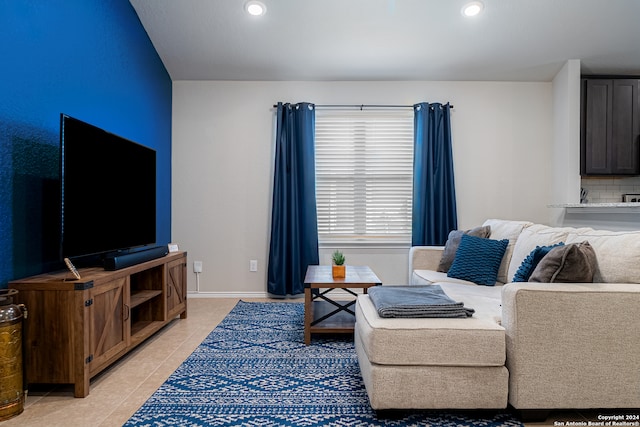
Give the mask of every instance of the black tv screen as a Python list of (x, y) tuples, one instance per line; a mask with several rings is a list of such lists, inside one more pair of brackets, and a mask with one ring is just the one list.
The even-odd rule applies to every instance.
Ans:
[(72, 258), (126, 250), (155, 243), (156, 239), (156, 151), (61, 113), (61, 178), (62, 256)]

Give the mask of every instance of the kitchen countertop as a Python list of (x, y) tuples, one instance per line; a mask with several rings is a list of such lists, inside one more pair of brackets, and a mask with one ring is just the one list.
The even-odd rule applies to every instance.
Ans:
[(547, 206), (553, 208), (636, 208), (640, 207), (640, 203), (634, 202), (611, 202), (609, 203), (575, 203), (557, 204), (553, 204)]

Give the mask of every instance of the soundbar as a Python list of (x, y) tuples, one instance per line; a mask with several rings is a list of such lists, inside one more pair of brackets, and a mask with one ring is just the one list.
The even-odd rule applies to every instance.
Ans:
[(168, 254), (168, 246), (158, 246), (152, 248), (126, 254), (118, 255), (105, 258), (103, 262), (104, 269), (108, 271), (113, 271), (162, 257)]

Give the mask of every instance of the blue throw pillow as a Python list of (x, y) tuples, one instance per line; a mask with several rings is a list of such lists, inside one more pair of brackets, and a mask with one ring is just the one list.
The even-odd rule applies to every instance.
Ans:
[(512, 282), (528, 282), (529, 279), (536, 267), (545, 255), (552, 249), (558, 246), (563, 246), (564, 242), (561, 242), (556, 244), (547, 246), (537, 246), (523, 261), (514, 275)]
[(448, 277), (471, 281), (477, 284), (494, 286), (496, 282), (499, 269), (506, 249), (509, 242), (507, 239), (500, 240), (496, 240), (472, 236), (464, 234), (462, 238), (453, 262), (447, 274)]

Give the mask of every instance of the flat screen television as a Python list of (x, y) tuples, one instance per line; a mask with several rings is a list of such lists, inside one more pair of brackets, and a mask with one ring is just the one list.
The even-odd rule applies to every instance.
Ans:
[(61, 114), (61, 236), (61, 256), (80, 261), (139, 248), (156, 243), (156, 154), (154, 150), (69, 116)]

